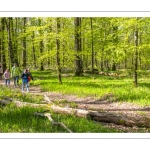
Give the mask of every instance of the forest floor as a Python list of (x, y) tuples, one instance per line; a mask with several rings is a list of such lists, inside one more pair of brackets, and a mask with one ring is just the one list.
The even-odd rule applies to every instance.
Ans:
[[(30, 86), (30, 92), (27, 94), (42, 95), (44, 96), (46, 94), (52, 102), (59, 104), (63, 104), (63, 107), (69, 107), (70, 102), (71, 103), (75, 104), (76, 108), (84, 109), (89, 110), (103, 111), (111, 113), (122, 114), (133, 117), (137, 118), (141, 118), (142, 120), (143, 116), (145, 116), (150, 119), (150, 107), (144, 107), (129, 103), (125, 102), (119, 102), (115, 101), (113, 94), (111, 93), (108, 94), (103, 96), (101, 99), (97, 99), (93, 97), (86, 97), (84, 98), (78, 97), (75, 95), (68, 95), (60, 93), (54, 92), (42, 92), (40, 88), (41, 87), (34, 86)], [(135, 126), (133, 127), (129, 127), (121, 125), (117, 125), (113, 123), (108, 123), (100, 122), (102, 125), (108, 128), (113, 128), (118, 130), (118, 132), (127, 133), (148, 133), (150, 132), (150, 128), (140, 127)], [(5, 84), (1, 81), (0, 80), (0, 84), (4, 85)], [(15, 88), (16, 90), (20, 90), (21, 92), (21, 88)], [(10, 89), (12, 88), (14, 89), (12, 85)]]

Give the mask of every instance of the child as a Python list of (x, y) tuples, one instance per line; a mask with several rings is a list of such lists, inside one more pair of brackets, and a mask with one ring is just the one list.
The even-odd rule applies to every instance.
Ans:
[(28, 69), (24, 69), (24, 70), (21, 76), (22, 80), (22, 92), (24, 92), (24, 88), (26, 85), (26, 89), (28, 93), (29, 92), (28, 81), (28, 75), (29, 77), (27, 70)]
[(10, 74), (9, 69), (6, 69), (4, 73), (5, 85), (9, 87), (10, 87)]

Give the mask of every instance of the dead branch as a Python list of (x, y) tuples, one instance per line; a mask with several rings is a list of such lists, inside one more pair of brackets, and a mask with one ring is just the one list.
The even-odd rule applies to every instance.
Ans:
[(52, 119), (51, 114), (47, 113), (36, 113), (38, 112), (34, 113), (34, 115), (43, 116), (47, 117), (50, 121), (50, 123), (51, 121), (53, 125), (59, 125), (65, 128), (69, 133), (73, 133), (66, 125), (61, 122), (56, 122)]
[[(93, 120), (102, 122), (113, 123), (120, 125), (128, 126), (133, 127), (133, 126), (146, 127), (150, 127), (150, 121), (149, 119), (145, 117), (141, 118), (131, 117), (123, 114), (113, 113), (109, 113), (104, 111), (100, 112), (87, 110), (81, 109), (68, 108), (57, 106), (54, 104), (36, 104), (24, 102), (16, 101), (13, 100), (12, 102), (18, 107), (30, 106), (31, 107), (43, 107), (47, 109), (51, 109), (55, 112), (61, 113), (64, 114), (68, 114)], [(8, 101), (4, 100), (0, 100), (1, 103), (5, 103), (5, 101), (7, 105)]]
[(49, 103), (54, 104), (45, 93), (44, 95), (44, 100)]

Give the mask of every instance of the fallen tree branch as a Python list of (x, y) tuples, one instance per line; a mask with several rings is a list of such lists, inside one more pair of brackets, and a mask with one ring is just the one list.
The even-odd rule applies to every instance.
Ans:
[[(131, 117), (126, 115), (115, 113), (109, 113), (104, 111), (100, 112), (88, 110), (80, 109), (68, 108), (57, 106), (54, 104), (36, 104), (24, 102), (16, 101), (13, 100), (12, 102), (18, 107), (30, 106), (31, 107), (43, 107), (47, 109), (51, 109), (55, 112), (61, 113), (64, 114), (68, 114), (93, 120), (102, 122), (113, 123), (120, 125), (128, 126), (133, 127), (133, 126), (144, 127), (150, 127), (150, 119), (145, 117), (140, 117), (142, 118), (136, 117)], [(5, 100), (0, 100), (0, 102), (5, 103)]]
[(44, 100), (49, 103), (54, 104), (45, 93), (44, 95)]
[(50, 123), (51, 121), (53, 125), (59, 125), (65, 128), (69, 133), (73, 133), (66, 125), (61, 122), (56, 122), (52, 119), (51, 114), (47, 113), (36, 113), (38, 112), (34, 113), (34, 115), (43, 116), (47, 117), (50, 121)]

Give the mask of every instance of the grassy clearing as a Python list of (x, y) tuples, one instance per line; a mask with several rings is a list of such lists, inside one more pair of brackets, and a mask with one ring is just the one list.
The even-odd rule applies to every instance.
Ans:
[[(45, 117), (41, 117), (37, 116), (34, 115), (35, 112), (42, 112), (46, 110), (43, 108), (34, 108), (28, 107), (18, 108), (14, 105), (12, 103), (5, 106), (6, 107), (2, 106), (0, 108), (0, 119), (1, 117), (0, 126), (0, 132), (3, 133), (67, 133), (67, 132), (63, 127), (54, 125)], [(76, 133), (85, 133), (89, 132), (94, 133), (110, 133), (121, 132), (114, 129), (110, 129), (101, 125), (102, 124), (96, 123), (94, 121), (69, 115), (64, 115), (52, 112), (51, 110), (47, 111), (51, 114), (52, 114), (52, 118), (57, 122), (61, 122), (65, 124), (69, 129)], [(35, 96), (23, 95), (18, 91), (10, 91), (8, 88), (2, 87), (0, 89), (0, 95), (1, 95), (0, 99), (3, 99), (3, 97), (10, 97), (17, 100), (27, 102), (37, 103), (41, 103), (42, 98), (37, 99), (37, 97)], [(73, 104), (69, 104), (73, 106), (75, 105)]]
[(109, 93), (112, 93), (115, 98), (112, 98), (116, 101), (125, 102), (129, 102), (144, 106), (146, 106), (150, 105), (150, 85), (149, 74), (144, 75), (146, 74), (140, 72), (140, 76), (138, 80), (139, 84), (139, 85), (136, 89), (133, 85), (133, 81), (132, 78), (122, 77), (112, 76), (92, 75), (85, 75), (81, 77), (76, 77), (72, 75), (74, 74), (62, 74), (62, 78), (63, 84), (59, 84), (58, 82), (57, 75), (55, 72), (49, 71), (41, 71), (43, 72), (35, 71), (37, 72), (33, 72), (33, 74), (36, 79), (32, 84), (36, 85), (40, 85), (43, 91), (51, 91), (60, 92), (66, 94), (71, 94), (76, 95), (80, 97), (93, 96), (99, 99)]
[[(60, 92), (66, 94), (74, 94), (80, 97), (93, 96), (97, 98), (101, 98), (109, 93), (113, 93), (113, 100), (123, 102), (130, 102), (145, 106), (150, 104), (149, 100), (150, 98), (149, 94), (150, 92), (150, 84), (148, 76), (140, 77), (139, 80), (139, 86), (135, 89), (132, 84), (132, 79), (123, 77), (117, 77), (94, 75), (87, 75), (80, 77), (76, 77), (71, 74), (63, 74), (62, 77), (63, 84), (61, 85), (58, 83), (57, 74), (51, 71), (45, 71), (41, 72), (37, 71), (33, 73), (35, 80), (31, 82), (31, 86), (33, 85), (37, 86), (41, 86), (43, 91), (51, 91)], [(0, 107), (0, 116), (1, 120), (0, 125), (0, 132), (9, 133), (23, 132), (28, 133), (63, 133), (67, 132), (63, 127), (57, 126), (52, 125), (50, 121), (46, 118), (32, 115), (36, 112), (41, 112), (45, 110), (42, 108), (34, 108), (28, 107), (18, 108), (11, 104), (4, 107)], [(76, 117), (76, 116), (58, 114), (51, 111), (49, 111), (52, 115), (52, 117), (55, 121), (62, 122), (71, 130), (76, 133), (113, 133), (120, 132), (122, 130), (112, 129), (105, 127), (99, 123), (95, 123), (94, 121)], [(25, 102), (42, 103), (43, 97), (41, 96), (32, 96), (28, 94), (23, 95), (18, 91), (10, 91), (8, 88), (2, 87), (0, 89), (0, 100), (5, 96), (11, 97), (11, 98)], [(63, 100), (55, 103), (63, 106), (66, 102), (66, 100)], [(68, 103), (70, 107), (76, 107), (75, 103)], [(111, 97), (107, 99), (112, 100)]]

